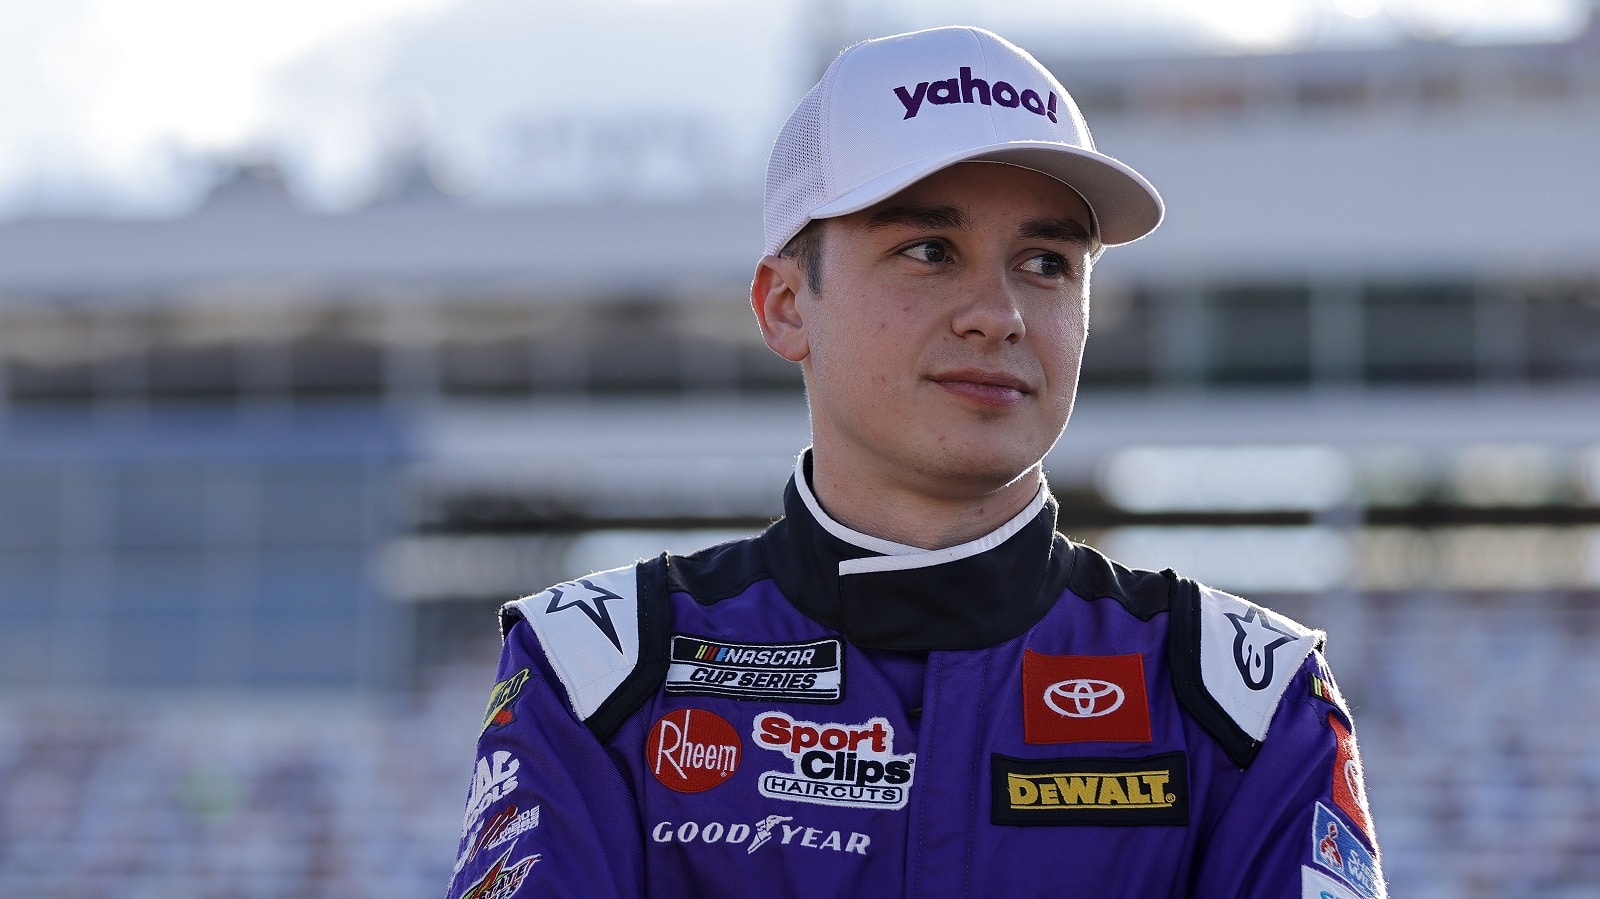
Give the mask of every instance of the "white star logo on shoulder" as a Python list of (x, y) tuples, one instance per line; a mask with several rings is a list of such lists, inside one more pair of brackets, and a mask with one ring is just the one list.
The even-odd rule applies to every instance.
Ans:
[(1284, 692), (1304, 662), (1321, 642), (1322, 634), (1285, 617), (1220, 590), (1198, 584), (1200, 596), (1198, 644), (1202, 681), (1207, 691), (1242, 730), (1255, 741), (1263, 740)]
[[(572, 707), (581, 719), (590, 719), (635, 668), (640, 650), (638, 571), (632, 564), (565, 582), (534, 595), (518, 599), (507, 605), (503, 616), (520, 617), (534, 630), (540, 648), (566, 692)], [(576, 609), (582, 616), (569, 613)]]
[(1246, 684), (1252, 690), (1259, 691), (1268, 687), (1274, 680), (1274, 649), (1293, 641), (1296, 637), (1269, 622), (1254, 607), (1243, 614), (1225, 613), (1235, 629), (1233, 644), (1234, 662)]
[[(544, 614), (550, 614), (575, 608), (584, 613), (607, 638), (619, 652), (624, 652), (621, 642), (605, 602), (624, 599), (620, 595), (597, 586), (587, 578), (580, 579), (550, 589), (551, 598)], [(587, 591), (587, 595), (578, 588)]]

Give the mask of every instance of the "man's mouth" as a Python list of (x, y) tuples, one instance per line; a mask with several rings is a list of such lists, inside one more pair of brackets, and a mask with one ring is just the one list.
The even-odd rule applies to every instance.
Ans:
[(940, 373), (931, 379), (951, 393), (986, 405), (1009, 406), (1020, 402), (1032, 392), (1026, 381), (1006, 373), (975, 369), (964, 369)]

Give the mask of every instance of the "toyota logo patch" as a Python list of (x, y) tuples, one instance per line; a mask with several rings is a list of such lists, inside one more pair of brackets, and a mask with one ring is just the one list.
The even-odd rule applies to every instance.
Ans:
[(1149, 742), (1152, 738), (1150, 712), (1142, 655), (1138, 653), (1111, 655), (1052, 655), (1024, 648), (1021, 676), (1024, 738), (1028, 744), (1047, 744), (1093, 742)]
[(1111, 714), (1124, 705), (1125, 693), (1121, 687), (1108, 681), (1089, 678), (1075, 678), (1052, 683), (1044, 692), (1044, 702), (1058, 714), (1071, 718), (1096, 718)]

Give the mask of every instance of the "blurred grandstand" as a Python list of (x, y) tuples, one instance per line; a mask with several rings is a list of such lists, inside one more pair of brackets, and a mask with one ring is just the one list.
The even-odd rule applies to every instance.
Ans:
[[(492, 676), (498, 603), (594, 568), (757, 530), (779, 512), (779, 489), (807, 432), (797, 373), (763, 347), (743, 299), (760, 240), (757, 188), (700, 202), (636, 200), (623, 191), (599, 204), (474, 205), (442, 193), (419, 164), (373, 205), (336, 216), (298, 207), (269, 164), (241, 166), (191, 215), (166, 221), (31, 217), (0, 224), (0, 894), (52, 896), (433, 896), (448, 879), (475, 727)], [(1280, 55), (1077, 60), (1036, 48), (1082, 103), (1103, 147), (1140, 167), (1166, 194), (1171, 217), (1151, 240), (1106, 254), (1095, 274), (1093, 326), (1077, 413), (1047, 465), (1066, 532), (1132, 565), (1171, 566), (1331, 630), (1330, 655), (1358, 712), (1371, 792), (1396, 897), (1594, 896), (1600, 884), (1600, 378), (1600, 176), (1600, 35), (1592, 29), (1567, 44), (1469, 47), (1437, 42)]]

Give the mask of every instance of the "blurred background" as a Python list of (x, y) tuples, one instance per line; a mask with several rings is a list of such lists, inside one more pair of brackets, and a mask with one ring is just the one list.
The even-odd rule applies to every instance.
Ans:
[(1148, 240), (1107, 253), (1095, 269), (1092, 331), (1077, 412), (1047, 464), (1065, 532), (1131, 565), (1175, 568), (1331, 631), (1329, 655), (1356, 710), (1386, 867), (1397, 897), (1594, 896), (1600, 889), (1600, 183), (1600, 17), (1587, 0), (1237, 0), (1054, 4), (935, 0), (605, 0), (568, 4), (504, 0), (0, 0), (0, 896), (440, 896), (449, 877), (476, 732), (494, 671), (497, 604), (589, 570), (758, 530), (780, 512), (780, 490), (807, 432), (798, 372), (765, 350), (744, 299), (760, 243), (760, 189), (766, 149), (788, 111), (839, 49), (858, 38), (953, 22), (988, 25), (1034, 52), (1078, 98), (1102, 148), (1148, 174), (1168, 199), (1168, 221)]

